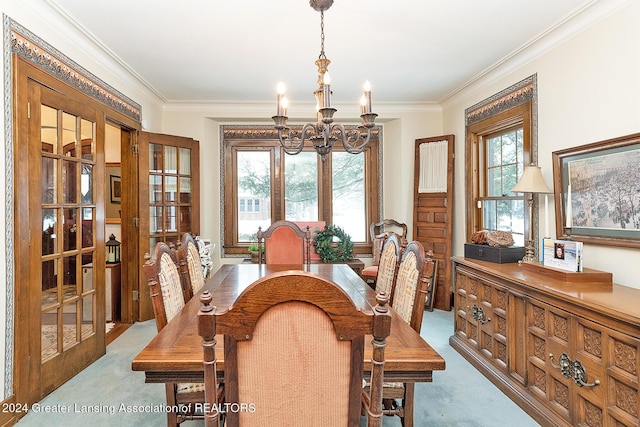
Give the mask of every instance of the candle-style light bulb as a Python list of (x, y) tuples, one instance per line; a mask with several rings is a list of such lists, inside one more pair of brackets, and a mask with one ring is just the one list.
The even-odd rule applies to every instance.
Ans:
[(363, 94), (360, 100), (360, 113), (361, 115), (366, 113), (366, 103), (367, 103), (365, 95)]
[(371, 87), (370, 82), (366, 79), (364, 86), (364, 91), (363, 98), (365, 99), (364, 108), (364, 113), (370, 113), (372, 112), (371, 99)]
[(330, 88), (330, 76), (328, 72), (323, 73), (323, 108), (330, 108), (330, 97), (331, 93)]
[(282, 116), (287, 114), (282, 112), (283, 105), (282, 107), (282, 101), (284, 97), (285, 87), (283, 83), (279, 82), (277, 86), (277, 110), (276, 115), (278, 116)]
[(280, 104), (281, 108), (281, 112), (283, 116), (286, 116), (287, 114), (288, 100), (287, 98), (283, 96), (281, 99), (281, 103)]

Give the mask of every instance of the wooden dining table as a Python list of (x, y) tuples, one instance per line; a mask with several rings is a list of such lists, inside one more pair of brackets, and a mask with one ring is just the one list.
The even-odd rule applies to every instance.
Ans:
[[(204, 377), (203, 370), (203, 353), (201, 339), (198, 333), (197, 322), (198, 312), (201, 306), (198, 294), (192, 298), (176, 316), (164, 327), (132, 361), (132, 370), (145, 372), (145, 382), (150, 383), (183, 382), (202, 382)], [(342, 287), (351, 297), (356, 305), (371, 307), (375, 304), (375, 293), (348, 265), (338, 264), (282, 265), (234, 264), (225, 264), (207, 281), (201, 292), (207, 289), (213, 294), (213, 305), (219, 308), (229, 308), (245, 288), (256, 280), (271, 273), (285, 271), (307, 271), (332, 281)], [(392, 309), (391, 335), (386, 340), (384, 375), (385, 381), (404, 382), (431, 382), (433, 371), (445, 369), (445, 361), (421, 336), (399, 317)], [(216, 337), (217, 366), (219, 378), (224, 377), (224, 362), (223, 337)], [(370, 345), (365, 345), (364, 368), (366, 373), (370, 373), (372, 350)], [(365, 337), (365, 344), (371, 342), (372, 337)]]

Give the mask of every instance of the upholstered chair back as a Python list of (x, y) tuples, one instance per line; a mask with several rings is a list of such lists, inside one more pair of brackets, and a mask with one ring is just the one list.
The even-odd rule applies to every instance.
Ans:
[(159, 331), (184, 307), (185, 303), (180, 275), (178, 269), (176, 252), (163, 242), (158, 242), (155, 247), (152, 255), (148, 258), (143, 267), (146, 276), (155, 316), (156, 320), (157, 330)]
[(426, 264), (424, 249), (421, 242), (413, 241), (408, 244), (403, 253), (398, 270), (392, 306), (404, 321), (412, 326), (419, 333), (425, 307), (428, 279), (425, 274)]
[(387, 238), (383, 247), (378, 268), (376, 279), (376, 293), (383, 292), (389, 295), (393, 295), (393, 284), (394, 286), (398, 265), (402, 251), (401, 238), (396, 234), (392, 232)]
[[(227, 414), (226, 425), (246, 427), (272, 425), (360, 426), (365, 336), (372, 333), (377, 340), (376, 367), (372, 376), (379, 393), (369, 400), (368, 411), (376, 415), (374, 425), (381, 425), (382, 411), (382, 371), (385, 341), (390, 331), (390, 314), (385, 305), (387, 297), (380, 297), (378, 306), (372, 307), (364, 301), (365, 307), (357, 307), (349, 295), (336, 284), (309, 273), (298, 271), (289, 271), (269, 275), (251, 284), (230, 307), (212, 307), (212, 295), (205, 291), (200, 297), (203, 304), (199, 314), (199, 333), (203, 337), (205, 385), (215, 384), (215, 337), (224, 334), (226, 403), (252, 402), (256, 409)], [(205, 414), (205, 420), (212, 425), (217, 414)]]
[(184, 233), (182, 237), (180, 250), (184, 251), (184, 258), (186, 266), (186, 271), (188, 274), (189, 284), (191, 288), (191, 295), (197, 294), (204, 285), (205, 281), (204, 275), (197, 243), (190, 233)]
[(310, 262), (310, 258), (308, 255), (310, 243), (310, 233), (307, 226), (307, 231), (301, 230), (295, 223), (288, 221), (277, 221), (264, 231), (259, 229), (257, 235), (260, 252), (259, 251), (260, 262), (262, 262), (262, 251), (264, 248), (264, 260), (266, 264), (297, 264), (301, 265), (306, 262)]

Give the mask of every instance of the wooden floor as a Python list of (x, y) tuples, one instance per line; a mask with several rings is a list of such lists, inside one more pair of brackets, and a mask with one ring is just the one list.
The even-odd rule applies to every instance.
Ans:
[(125, 332), (128, 328), (132, 326), (132, 324), (125, 323), (121, 323), (117, 322), (113, 328), (106, 334), (105, 339), (105, 345), (108, 345)]

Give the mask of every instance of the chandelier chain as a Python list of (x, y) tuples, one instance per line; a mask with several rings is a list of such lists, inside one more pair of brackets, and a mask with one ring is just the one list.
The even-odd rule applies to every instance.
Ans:
[(319, 57), (319, 59), (326, 59), (324, 48), (325, 35), (324, 34), (324, 11), (321, 11), (321, 51)]

